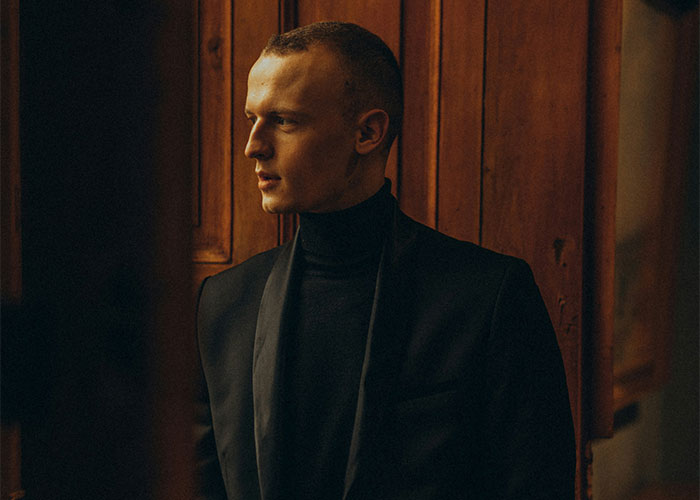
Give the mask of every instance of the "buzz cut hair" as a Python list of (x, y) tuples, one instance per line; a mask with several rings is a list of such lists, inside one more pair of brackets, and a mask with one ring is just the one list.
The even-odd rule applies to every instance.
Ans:
[(403, 87), (401, 73), (396, 59), (390, 48), (375, 34), (353, 23), (330, 21), (322, 21), (303, 26), (281, 34), (274, 34), (267, 43), (261, 54), (286, 55), (306, 51), (313, 46), (324, 46), (339, 56), (339, 61), (346, 72), (345, 88), (348, 95), (348, 105), (347, 114), (353, 118), (365, 111), (376, 108), (383, 109), (389, 117), (389, 124), (385, 146), (387, 153), (401, 128), (403, 113)]

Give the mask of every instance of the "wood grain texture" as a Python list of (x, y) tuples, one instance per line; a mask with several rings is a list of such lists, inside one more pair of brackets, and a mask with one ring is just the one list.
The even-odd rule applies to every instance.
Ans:
[(237, 264), (258, 253), (277, 245), (279, 232), (278, 217), (264, 212), (261, 207), (261, 196), (257, 188), (257, 178), (254, 173), (255, 161), (245, 157), (244, 150), (249, 131), (249, 126), (244, 113), (247, 88), (247, 74), (271, 35), (279, 31), (279, 5), (277, 0), (265, 0), (254, 2), (234, 2), (233, 13), (233, 20), (235, 28), (233, 32), (233, 106), (232, 110), (233, 184), (233, 254), (232, 263)]
[(584, 266), (583, 270), (584, 310), (583, 325), (588, 347), (585, 358), (587, 362), (584, 371), (586, 394), (582, 395), (589, 403), (590, 411), (588, 438), (612, 437), (614, 412), (613, 395), (613, 351), (615, 278), (615, 211), (617, 176), (620, 92), (620, 65), (622, 26), (622, 0), (609, 1), (591, 0), (591, 18), (597, 21), (590, 24), (588, 56), (588, 95), (585, 196), (584, 217)]
[(231, 258), (231, 214), (232, 204), (231, 195), (231, 88), (232, 84), (231, 63), (231, 1), (222, 0), (213, 2), (200, 2), (199, 7), (199, 152), (199, 167), (195, 183), (199, 187), (198, 206), (199, 224), (194, 230), (193, 258), (195, 262), (228, 262)]
[[(489, 3), (487, 15), (482, 208), (482, 245), (493, 249), (525, 258), (531, 265), (556, 330), (566, 369), (577, 439), (580, 452), (582, 423), (581, 392), (581, 291), (582, 269), (583, 187), (585, 169), (587, 20), (588, 2), (519, 2)], [(580, 496), (581, 477), (579, 456), (577, 487)]]
[(399, 195), (400, 206), (411, 217), (431, 227), (437, 227), (437, 192), (440, 94), (440, 56), (442, 17), (442, 9), (440, 0), (422, 1), (404, 1), (402, 17), (402, 66), (404, 82), (404, 96), (405, 116), (401, 136), (400, 150)]
[(457, 0), (443, 0), (440, 96), (440, 109), (437, 222), (440, 231), (459, 239), (478, 242), (480, 217), (482, 115), (483, 105), (483, 70), (485, 15), (485, 1), (464, 2)]
[(297, 0), (297, 11), (299, 27), (318, 21), (331, 20), (355, 23), (375, 33), (391, 48), (395, 55), (399, 56), (400, 39), (401, 2), (397, 0), (366, 0), (331, 2), (320, 0)]

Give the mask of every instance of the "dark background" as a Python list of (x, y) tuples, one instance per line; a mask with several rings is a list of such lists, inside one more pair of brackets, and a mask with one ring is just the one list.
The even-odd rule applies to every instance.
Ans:
[[(170, 423), (192, 418), (175, 405), (171, 391), (188, 392), (181, 380), (163, 383), (163, 374), (172, 370), (173, 353), (158, 340), (166, 334), (177, 343), (186, 341), (176, 330), (167, 330), (162, 313), (180, 299), (178, 324), (191, 336), (191, 312), (181, 305), (189, 298), (188, 250), (187, 187), (191, 167), (192, 59), (192, 7), (188, 2), (78, 1), (24, 0), (20, 2), (20, 115), (22, 206), (22, 304), (3, 304), (2, 369), (2, 422), (22, 422), (22, 483), (29, 499), (92, 498), (154, 498), (161, 494), (158, 476), (165, 473), (168, 452), (162, 437), (151, 433), (154, 421), (167, 418), (168, 405), (179, 413)], [(174, 479), (186, 489), (179, 493), (186, 498), (187, 479)], [(178, 249), (167, 243), (179, 237)], [(186, 442), (190, 435), (184, 432), (178, 441)]]

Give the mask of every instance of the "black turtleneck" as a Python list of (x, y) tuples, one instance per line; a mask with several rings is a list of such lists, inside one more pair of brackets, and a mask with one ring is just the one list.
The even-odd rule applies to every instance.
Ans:
[(348, 455), (354, 420), (360, 376), (376, 282), (378, 264), (387, 230), (391, 202), (390, 187), (388, 182), (377, 194), (356, 206), (333, 213), (300, 215), (300, 239), (303, 264), (297, 291), (285, 370), (285, 433), (287, 440), (284, 483), (286, 497), (310, 500), (341, 498)]

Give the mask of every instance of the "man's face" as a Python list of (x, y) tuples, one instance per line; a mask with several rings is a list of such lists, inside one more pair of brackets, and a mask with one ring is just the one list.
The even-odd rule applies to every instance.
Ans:
[(273, 54), (262, 54), (249, 73), (245, 112), (252, 125), (245, 151), (246, 156), (256, 160), (255, 172), (258, 177), (258, 187), (262, 194), (262, 206), (265, 211), (273, 213), (306, 212), (329, 212), (349, 207), (363, 200), (359, 185), (355, 151), (356, 129), (343, 112), (347, 108), (344, 87), (344, 75), (334, 54), (321, 46), (313, 46), (307, 51), (280, 56)]

